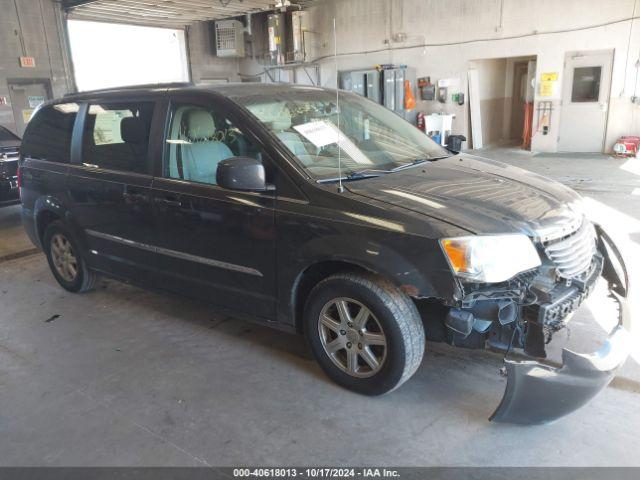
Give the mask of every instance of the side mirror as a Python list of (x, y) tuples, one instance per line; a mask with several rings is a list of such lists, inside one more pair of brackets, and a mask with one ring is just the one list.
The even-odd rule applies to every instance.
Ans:
[(250, 157), (232, 157), (219, 162), (216, 173), (216, 180), (218, 185), (225, 188), (237, 190), (252, 191), (266, 191), (273, 190), (273, 186), (267, 185), (265, 171), (261, 161)]

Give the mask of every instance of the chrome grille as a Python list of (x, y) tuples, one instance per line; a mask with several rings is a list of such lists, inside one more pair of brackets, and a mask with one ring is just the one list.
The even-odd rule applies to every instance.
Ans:
[(585, 220), (582, 224), (580, 228), (569, 235), (543, 244), (544, 250), (551, 261), (555, 264), (559, 276), (568, 279), (573, 278), (584, 272), (590, 267), (594, 255), (596, 251), (596, 239), (595, 230), (591, 222)]

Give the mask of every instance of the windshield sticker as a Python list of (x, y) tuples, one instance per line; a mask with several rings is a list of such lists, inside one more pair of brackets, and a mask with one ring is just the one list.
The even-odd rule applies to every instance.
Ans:
[(317, 147), (321, 148), (327, 145), (335, 143), (338, 141), (338, 131), (326, 122), (324, 121), (315, 121), (295, 126), (292, 127), (301, 134)]
[(324, 121), (315, 121), (295, 126), (292, 127), (317, 147), (320, 148), (333, 144), (339, 143), (339, 147), (356, 163), (370, 165), (373, 163), (351, 140), (338, 130), (336, 126), (331, 123)]

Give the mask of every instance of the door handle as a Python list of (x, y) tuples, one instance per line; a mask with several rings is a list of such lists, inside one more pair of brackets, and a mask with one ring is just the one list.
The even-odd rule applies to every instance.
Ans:
[(167, 206), (177, 207), (181, 207), (182, 206), (182, 202), (178, 200), (173, 197), (157, 197), (153, 200), (157, 203)]

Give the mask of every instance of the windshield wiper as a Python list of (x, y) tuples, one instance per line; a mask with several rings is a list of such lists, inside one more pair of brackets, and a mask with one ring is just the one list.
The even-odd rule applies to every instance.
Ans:
[(377, 177), (383, 174), (390, 173), (386, 170), (382, 170), (368, 169), (366, 170), (356, 171), (350, 172), (347, 176), (324, 179), (317, 180), (317, 183), (331, 183), (341, 181), (350, 181)]
[(423, 163), (428, 162), (434, 161), (450, 157), (450, 155), (444, 155), (446, 156), (434, 157), (423, 157), (416, 159), (409, 163), (393, 168), (388, 172), (395, 172), (403, 170)]

